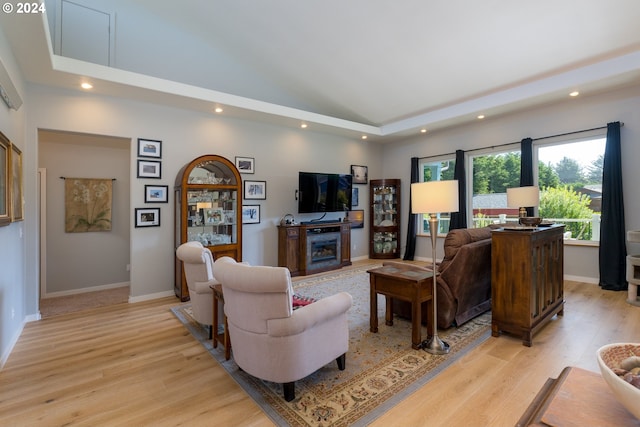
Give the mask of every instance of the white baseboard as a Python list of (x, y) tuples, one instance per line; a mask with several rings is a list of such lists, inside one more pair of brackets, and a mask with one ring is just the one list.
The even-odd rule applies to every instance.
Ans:
[(130, 296), (128, 300), (129, 303), (133, 303), (140, 302), (157, 299), (163, 298), (175, 295), (173, 290), (171, 291), (165, 291), (152, 294), (143, 295), (134, 297)]
[(587, 283), (592, 284), (599, 284), (599, 278), (586, 277), (580, 276), (568, 275), (564, 275), (564, 280), (574, 281)]
[(18, 329), (10, 341), (5, 351), (0, 359), (0, 370), (3, 368), (11, 353), (18, 341), (23, 331), (26, 322), (22, 322), (21, 326)]
[(51, 298), (65, 296), (73, 295), (91, 292), (105, 290), (113, 289), (130, 286), (130, 282), (119, 282), (121, 283), (116, 283), (97, 286), (71, 290), (46, 293), (42, 298)]

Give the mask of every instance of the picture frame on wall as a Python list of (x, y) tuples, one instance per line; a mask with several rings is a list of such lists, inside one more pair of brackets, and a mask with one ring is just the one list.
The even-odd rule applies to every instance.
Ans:
[(145, 185), (145, 203), (168, 203), (168, 185)]
[(138, 178), (146, 178), (161, 179), (161, 161), (143, 160), (138, 160), (137, 175)]
[(347, 212), (347, 218), (348, 220), (351, 224), (351, 229), (362, 228), (364, 228), (364, 210), (352, 210)]
[(160, 208), (135, 208), (135, 228), (146, 227), (156, 227), (160, 226)]
[(368, 167), (360, 165), (351, 165), (351, 169), (352, 181), (353, 184), (368, 184)]
[(22, 152), (12, 143), (10, 156), (11, 172), (10, 180), (11, 184), (11, 221), (15, 222), (24, 220), (23, 176), (22, 165)]
[(138, 138), (138, 157), (145, 157), (158, 158), (158, 159), (162, 157), (161, 150), (162, 145), (162, 141)]
[(255, 174), (255, 159), (250, 157), (243, 157), (235, 156), (235, 165), (239, 172), (245, 174)]
[(352, 207), (357, 207), (359, 204), (359, 189), (354, 187), (353, 189), (352, 187)]
[(244, 200), (266, 200), (266, 181), (250, 181), (246, 180), (243, 182), (244, 188)]
[(0, 132), (0, 226), (9, 225), (11, 221), (10, 212), (10, 188), (9, 184), (10, 162), (9, 164), (10, 156), (10, 142), (6, 136)]
[(253, 224), (260, 223), (260, 205), (242, 205), (242, 224)]

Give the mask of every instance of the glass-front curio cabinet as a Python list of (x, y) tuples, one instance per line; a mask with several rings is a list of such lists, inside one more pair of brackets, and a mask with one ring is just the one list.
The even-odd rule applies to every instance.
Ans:
[(400, 189), (401, 179), (382, 179), (380, 180), (370, 180), (370, 195), (371, 209), (370, 216), (371, 220), (370, 224), (370, 246), (369, 250), (370, 258), (385, 259), (400, 257), (399, 239), (400, 237)]
[[(234, 164), (226, 158), (216, 155), (205, 155), (195, 159), (183, 167), (177, 175), (175, 185), (175, 250), (186, 241), (198, 241), (211, 250), (214, 260), (223, 256), (229, 256), (238, 261), (242, 261), (242, 222), (241, 218), (242, 196), (242, 184), (240, 175)], [(189, 295), (182, 264), (176, 256), (175, 281), (174, 289), (177, 297), (184, 301), (189, 300)]]

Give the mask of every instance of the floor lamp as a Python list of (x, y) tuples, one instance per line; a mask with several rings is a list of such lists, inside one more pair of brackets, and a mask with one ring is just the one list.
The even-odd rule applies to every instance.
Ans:
[(438, 214), (456, 212), (459, 210), (458, 190), (458, 180), (449, 180), (445, 181), (436, 181), (417, 183), (411, 184), (411, 195), (412, 213), (417, 214), (430, 214), (429, 224), (432, 246), (433, 268), (433, 335), (422, 343), (422, 348), (426, 351), (432, 354), (440, 355), (449, 353), (451, 347), (447, 343), (442, 341), (438, 336), (437, 327), (437, 275), (436, 252), (436, 245), (438, 230)]

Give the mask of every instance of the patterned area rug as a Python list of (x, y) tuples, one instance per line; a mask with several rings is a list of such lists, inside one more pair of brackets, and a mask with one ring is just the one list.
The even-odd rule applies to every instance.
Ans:
[[(190, 315), (189, 303), (172, 308), (174, 313), (213, 356), (279, 426), (365, 426), (381, 415), (427, 382), (464, 354), (490, 337), (491, 314), (486, 313), (460, 327), (438, 332), (440, 337), (451, 345), (451, 351), (448, 355), (438, 356), (411, 348), (411, 325), (409, 321), (394, 316), (394, 326), (386, 326), (384, 320), (384, 297), (379, 295), (379, 333), (369, 332), (369, 276), (366, 270), (371, 269), (371, 265), (358, 269), (339, 272), (294, 283), (294, 292), (299, 295), (318, 299), (342, 291), (349, 292), (353, 298), (353, 305), (349, 312), (350, 347), (346, 357), (346, 370), (339, 371), (336, 363), (332, 362), (307, 378), (296, 382), (296, 398), (291, 402), (286, 402), (282, 396), (282, 385), (257, 379), (240, 370), (232, 359), (224, 361), (224, 348), (213, 349), (206, 330), (196, 323)], [(426, 327), (422, 326), (422, 337), (426, 339)]]

